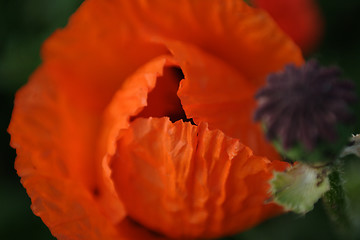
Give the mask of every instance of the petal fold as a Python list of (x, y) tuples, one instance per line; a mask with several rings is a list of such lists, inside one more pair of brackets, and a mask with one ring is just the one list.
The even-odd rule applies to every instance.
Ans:
[[(23, 177), (22, 182), (32, 200), (32, 209), (35, 214), (41, 217), (44, 222), (49, 228), (52, 234), (59, 239), (76, 239), (97, 240), (101, 239), (114, 240), (121, 240), (126, 239), (119, 236), (116, 230), (100, 210), (96, 201), (88, 191), (82, 186), (71, 181), (38, 175), (33, 177)], [(93, 228), (93, 232), (88, 230)]]
[[(15, 168), (31, 198), (33, 205), (37, 205), (37, 213), (49, 227), (51, 231), (55, 231), (53, 226), (45, 219), (49, 218), (56, 219), (60, 222), (66, 222), (70, 219), (74, 224), (87, 225), (83, 222), (89, 219), (78, 218), (70, 211), (64, 212), (42, 209), (43, 205), (39, 205), (35, 202), (48, 201), (43, 197), (49, 197), (53, 202), (52, 204), (58, 208), (66, 207), (66, 201), (61, 201), (49, 191), (51, 184), (56, 184), (52, 187), (58, 190), (57, 196), (63, 194), (64, 198), (69, 197), (64, 195), (71, 193), (70, 188), (72, 182), (74, 186), (74, 191), (78, 191), (88, 196), (82, 199), (74, 197), (73, 201), (79, 200), (79, 204), (83, 204), (86, 199), (92, 198), (91, 203), (86, 204), (82, 207), (87, 211), (88, 217), (96, 217), (100, 211), (109, 226), (123, 218), (125, 213), (121, 203), (114, 192), (107, 188), (103, 180), (102, 168), (99, 161), (94, 160), (94, 152), (97, 135), (97, 131), (99, 127), (99, 118), (84, 109), (79, 109), (72, 105), (65, 93), (60, 91), (56, 83), (51, 81), (51, 71), (45, 67), (41, 67), (33, 75), (28, 84), (17, 93), (11, 123), (8, 130), (11, 135), (11, 144), (17, 151), (17, 157), (15, 163)], [(68, 189), (55, 185), (62, 181), (67, 182)], [(47, 182), (43, 195), (40, 187), (45, 185), (37, 182)], [(104, 201), (107, 205), (101, 205)]]
[[(164, 55), (153, 59), (139, 68), (125, 80), (121, 88), (114, 94), (113, 98), (105, 110), (103, 122), (102, 135), (98, 143), (100, 153), (98, 157), (102, 157), (107, 154), (110, 156), (115, 153), (115, 144), (120, 130), (125, 129), (129, 127), (130, 117), (135, 116), (141, 112), (148, 104), (148, 95), (155, 87), (157, 82), (157, 78), (163, 76), (164, 68), (178, 65), (171, 55)], [(159, 106), (159, 101), (154, 104)], [(172, 79), (166, 79), (170, 81)]]
[(279, 156), (269, 142), (265, 139), (263, 131), (260, 126), (253, 121), (253, 113), (256, 106), (254, 95), (257, 89), (252, 82), (241, 74), (237, 69), (230, 66), (219, 59), (202, 51), (194, 46), (177, 42), (172, 42), (169, 47), (184, 72), (185, 78), (180, 84), (178, 94), (186, 114), (189, 118), (193, 118), (196, 123), (204, 122), (208, 123), (210, 129), (219, 129), (229, 136), (238, 139), (243, 143), (248, 146), (258, 155), (266, 156), (270, 159), (279, 159)]
[(179, 121), (173, 123), (167, 118), (155, 118), (143, 119), (139, 118), (132, 123), (128, 129), (122, 131), (117, 146), (117, 150), (112, 160), (111, 169), (116, 189), (124, 204), (129, 216), (148, 228), (172, 238), (213, 238), (235, 233), (248, 228), (273, 215), (280, 213), (282, 209), (273, 204), (265, 205), (265, 200), (269, 198), (267, 182), (270, 178), (272, 165), (270, 161), (261, 157), (254, 156), (249, 148), (218, 130), (210, 131), (204, 122), (197, 126)]
[(258, 87), (264, 84), (265, 78), (269, 73), (282, 69), (285, 64), (293, 63), (298, 65), (303, 63), (303, 58), (300, 49), (283, 32), (265, 11), (248, 6), (244, 1), (232, 0), (199, 0), (195, 1), (191, 0), (168, 1), (158, 0), (126, 1), (121, 1), (122, 6), (128, 10), (132, 22), (142, 36), (152, 42), (168, 45), (168, 43), (175, 40), (187, 44), (196, 46), (205, 52), (222, 60), (236, 69), (253, 84)]
[[(140, 36), (125, 8), (119, 1), (86, 0), (77, 11), (70, 19), (66, 28), (57, 31), (47, 39), (42, 48), (42, 58), (45, 63), (51, 66), (54, 75), (52, 80), (57, 82), (59, 86), (72, 100), (74, 104), (82, 108), (101, 113), (110, 101), (116, 90), (120, 88), (124, 80), (141, 66), (155, 57), (168, 53), (165, 47), (158, 44), (151, 43), (148, 39)], [(122, 5), (117, 6), (118, 2)]]

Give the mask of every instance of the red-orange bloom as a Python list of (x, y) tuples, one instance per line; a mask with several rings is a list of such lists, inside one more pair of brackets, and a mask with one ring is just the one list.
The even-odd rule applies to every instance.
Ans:
[(316, 6), (316, 1), (312, 0), (253, 0), (253, 3), (257, 6), (267, 11), (274, 19), (283, 31), (289, 35), (294, 40), (296, 44), (300, 46), (304, 53), (310, 53), (318, 43), (323, 33), (323, 21), (317, 5)]
[(11, 143), (17, 150), (16, 168), (23, 184), (31, 198), (33, 213), (38, 214), (58, 239), (123, 239), (210, 238), (231, 234), (247, 229), (265, 219), (283, 211), (278, 205), (263, 203), (269, 198), (267, 182), (272, 175), (272, 169), (282, 169), (286, 166), (280, 162), (267, 160), (279, 157), (265, 140), (259, 126), (252, 122), (252, 115), (255, 104), (253, 96), (258, 87), (264, 83), (265, 76), (289, 63), (301, 64), (303, 60), (299, 49), (284, 35), (264, 12), (250, 7), (238, 0), (111, 0), (87, 0), (74, 15), (65, 29), (58, 31), (46, 41), (42, 50), (43, 63), (31, 77), (29, 83), (17, 93), (13, 115), (9, 129), (12, 137)]

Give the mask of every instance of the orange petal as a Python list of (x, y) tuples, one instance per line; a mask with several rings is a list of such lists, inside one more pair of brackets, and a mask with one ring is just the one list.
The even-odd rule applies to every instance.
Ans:
[[(132, 16), (131, 20), (144, 37), (152, 41), (167, 45), (170, 39), (199, 47), (203, 51), (222, 60), (236, 69), (253, 84), (258, 87), (264, 83), (266, 77), (269, 73), (282, 69), (284, 65), (290, 63), (301, 64), (303, 60), (300, 49), (282, 32), (276, 24), (263, 10), (250, 7), (243, 1), (233, 0), (209, 0), (184, 0), (172, 1), (154, 0), (128, 1), (124, 0), (120, 3)], [(189, 63), (194, 63), (190, 57)]]
[(96, 201), (93, 197), (82, 185), (75, 182), (37, 174), (36, 176), (26, 177), (22, 177), (22, 182), (32, 200), (32, 209), (34, 213), (42, 218), (49, 228), (52, 234), (59, 239), (78, 239), (97, 240), (102, 239), (113, 240), (128, 239), (126, 238), (120, 238), (115, 228), (101, 212)]
[(186, 78), (181, 82), (178, 94), (186, 114), (188, 118), (193, 118), (196, 123), (204, 122), (208, 123), (210, 129), (219, 129), (227, 135), (238, 139), (243, 143), (251, 148), (256, 154), (268, 157), (270, 159), (279, 159), (278, 155), (270, 143), (265, 140), (264, 134), (259, 125), (254, 123), (252, 118), (256, 103), (254, 99), (256, 88), (253, 83), (246, 78), (236, 69), (217, 58), (208, 54), (193, 46), (173, 42), (175, 43), (168, 44), (176, 59), (177, 58)]
[(150, 60), (160, 55), (169, 53), (164, 47), (158, 44), (151, 43), (137, 33), (137, 29), (132, 26), (131, 17), (127, 15), (127, 10), (121, 6), (116, 6), (115, 1), (89, 0), (83, 3), (77, 11), (71, 18), (66, 28), (55, 32), (45, 43), (42, 50), (42, 56), (43, 60), (46, 64), (51, 66), (54, 77), (62, 91), (66, 92), (75, 105), (94, 111), (101, 112), (109, 102), (116, 91), (122, 84), (124, 80), (138, 68)]
[[(163, 72), (165, 67), (177, 66), (175, 60), (170, 56), (161, 56), (150, 61), (139, 69), (125, 80), (122, 87), (117, 91), (112, 100), (105, 110), (103, 123), (102, 136), (98, 143), (100, 152), (98, 157), (102, 158), (105, 154), (112, 155), (115, 153), (115, 144), (120, 130), (123, 129), (128, 128), (130, 119), (131, 116), (135, 116), (141, 112), (148, 104), (148, 93), (152, 91), (157, 83), (157, 78), (163, 76)], [(164, 105), (157, 101), (150, 107), (155, 109), (155, 116), (157, 111), (159, 112), (160, 116), (166, 112), (167, 106), (160, 109), (159, 105)]]
[(127, 220), (122, 221), (119, 225), (115, 226), (111, 224), (98, 207), (98, 203), (89, 192), (76, 182), (38, 175), (36, 176), (22, 178), (22, 182), (32, 200), (32, 209), (34, 213), (42, 218), (56, 238), (60, 240), (66, 239), (107, 240), (132, 240), (136, 239), (147, 240), (163, 240), (165, 239), (137, 226), (137, 224)]
[[(141, 239), (156, 239), (151, 233), (139, 229), (133, 224), (119, 223), (124, 217), (125, 213), (122, 205), (112, 187), (112, 183), (103, 172), (101, 161), (96, 160), (96, 149), (101, 149), (101, 145), (97, 143), (101, 116), (79, 108), (71, 103), (65, 93), (61, 92), (55, 83), (51, 83), (52, 72), (44, 65), (32, 77), (29, 83), (17, 93), (13, 115), (9, 131), (12, 136), (12, 146), (17, 148), (16, 168), (24, 186), (32, 199), (34, 213), (40, 216), (49, 227), (53, 234), (61, 240), (71, 236), (81, 235), (80, 239), (112, 239), (108, 237), (98, 237), (116, 233), (124, 239), (132, 239), (132, 236), (141, 235)], [(162, 75), (163, 67), (174, 65), (173, 59), (165, 56), (157, 58), (138, 70), (135, 74), (125, 81), (123, 86), (115, 96), (107, 111), (108, 117), (103, 133), (108, 132), (109, 139), (103, 139), (108, 145), (115, 144), (116, 136), (119, 130), (128, 127), (128, 120), (131, 115), (136, 115), (146, 104), (147, 93), (155, 86), (157, 76)], [(69, 208), (77, 206), (86, 215), (79, 217), (76, 211), (72, 212)], [(103, 224), (108, 225), (101, 234)], [(77, 196), (71, 191), (78, 192)], [(80, 235), (85, 230), (86, 234)], [(84, 230), (88, 225), (89, 229)], [(87, 224), (91, 220), (91, 225)]]
[[(94, 152), (100, 120), (98, 116), (84, 110), (74, 107), (64, 93), (59, 91), (56, 84), (51, 82), (51, 72), (45, 66), (36, 71), (29, 83), (18, 92), (16, 96), (15, 105), (9, 131), (11, 135), (11, 144), (17, 151), (17, 156), (15, 167), (27, 190), (31, 195), (33, 204), (37, 205), (36, 201), (41, 202), (45, 195), (55, 202), (51, 203), (58, 208), (66, 207), (66, 201), (57, 201), (57, 195), (48, 192), (52, 183), (61, 181), (68, 182), (67, 187), (71, 186), (70, 181), (74, 186), (73, 191), (79, 191), (93, 197), (92, 202), (83, 206), (89, 215), (94, 208), (94, 217), (98, 215), (97, 211), (102, 211), (103, 218), (107, 217), (107, 224), (111, 225), (123, 218), (125, 213), (121, 203), (114, 192), (109, 189), (103, 180), (101, 162), (94, 159)], [(80, 221), (77, 223), (85, 226), (88, 219), (79, 218), (68, 211), (66, 217), (63, 212), (41, 209), (41, 204), (36, 207), (39, 214), (50, 227), (51, 231), (55, 231), (45, 215), (64, 223), (69, 220)], [(30, 183), (41, 177), (41, 182), (48, 182), (43, 195), (39, 186)], [(70, 189), (54, 186), (60, 193), (63, 189), (64, 198), (71, 197), (65, 195), (71, 193)], [(78, 199), (80, 206), (85, 200)], [(107, 205), (101, 205), (104, 201)], [(74, 235), (79, 234), (74, 231)]]
[[(258, 9), (251, 8), (241, 1), (200, 1), (194, 2), (182, 1), (175, 15), (165, 15), (166, 21), (160, 22), (159, 16), (164, 16), (164, 12), (171, 12), (177, 3), (169, 1), (163, 5), (158, 1), (154, 1), (150, 4), (146, 1), (137, 2), (132, 0), (133, 14), (140, 19), (146, 18), (144, 36), (150, 35), (153, 41), (165, 44), (178, 62), (185, 76), (185, 80), (181, 84), (178, 94), (180, 98), (187, 117), (194, 119), (196, 123), (205, 122), (209, 123), (210, 129), (219, 129), (229, 136), (240, 139), (243, 143), (251, 147), (256, 154), (266, 156), (272, 159), (280, 158), (272, 146), (264, 138), (263, 132), (258, 125), (253, 123), (252, 117), (256, 104), (253, 97), (257, 89), (264, 84), (266, 75), (281, 69), (287, 64), (292, 63), (299, 65), (304, 62), (299, 48), (291, 42), (276, 25), (267, 14)], [(181, 19), (185, 18), (189, 25), (183, 26)], [(155, 14), (150, 15), (150, 9)], [(154, 5), (159, 8), (151, 9)], [(139, 25), (144, 24), (141, 19)], [(156, 24), (156, 28), (150, 27)]]
[(32, 200), (32, 208), (35, 214), (41, 217), (44, 222), (58, 239), (133, 239), (133, 236), (141, 236), (141, 239), (159, 239), (150, 233), (125, 220), (119, 223), (124, 217), (125, 213), (121, 203), (115, 194), (103, 178), (101, 162), (94, 159), (97, 137), (96, 132), (99, 119), (88, 112), (73, 107), (62, 93), (57, 90), (56, 86), (50, 82), (48, 70), (43, 67), (35, 73), (28, 84), (17, 93), (13, 115), (9, 130), (12, 137), (11, 145), (17, 149), (17, 157), (15, 166), (23, 184)]
[[(166, 71), (166, 67), (170, 67), (175, 65), (174, 60), (168, 56), (162, 56), (152, 60), (141, 67), (133, 74), (125, 80), (123, 86), (115, 94), (111, 102), (105, 110), (101, 132), (101, 134), (97, 143), (97, 158), (102, 160), (102, 165), (104, 169), (105, 180), (109, 189), (114, 190), (113, 182), (109, 180), (110, 178), (111, 171), (108, 166), (108, 161), (115, 152), (118, 135), (120, 130), (128, 128), (131, 115), (132, 116), (136, 116), (139, 112), (143, 113), (144, 107), (148, 108), (149, 102), (148, 96), (153, 92), (154, 88), (157, 89), (159, 79), (168, 80), (171, 82), (166, 73), (166, 78), (164, 78), (164, 71)], [(162, 114), (171, 108), (173, 104), (161, 104), (161, 102), (155, 101), (155, 103), (151, 103), (151, 114)], [(108, 203), (103, 202), (104, 205)]]
[(141, 224), (152, 230), (173, 238), (212, 238), (234, 233), (249, 228), (272, 215), (280, 213), (281, 209), (274, 205), (264, 205), (264, 201), (268, 198), (268, 181), (272, 175), (270, 170), (272, 166), (270, 160), (252, 155), (251, 150), (235, 139), (226, 136), (220, 131), (209, 131), (207, 125), (202, 123), (198, 127), (182, 121), (171, 123), (168, 118), (151, 119), (143, 119), (139, 118), (132, 123), (129, 129), (122, 131), (117, 147), (117, 151), (112, 161), (112, 174), (116, 189), (123, 202), (130, 217)]
[[(128, 75), (148, 60), (160, 54), (167, 53), (166, 48), (150, 43), (138, 36), (130, 26), (117, 27), (118, 22), (127, 22), (124, 16), (117, 11), (110, 2), (96, 1), (91, 0), (85, 2), (71, 19), (66, 29), (58, 31), (47, 40), (43, 48), (43, 54), (44, 63), (31, 78), (29, 83), (17, 94), (13, 115), (9, 131), (12, 136), (12, 146), (16, 148), (18, 156), (16, 162), (16, 166), (19, 176), (31, 178), (39, 176), (71, 182), (82, 187), (81, 191), (86, 192), (92, 196), (104, 216), (108, 217), (107, 224), (115, 228), (114, 224), (121, 220), (125, 214), (123, 207), (115, 192), (108, 184), (109, 179), (104, 179), (102, 163), (102, 158), (97, 158), (97, 151), (100, 127), (102, 120), (102, 112), (117, 89)], [(49, 212), (53, 218), (66, 219), (75, 219), (74, 215), (64, 216), (56, 212)], [(36, 186), (27, 183), (26, 187), (29, 192)], [(54, 205), (61, 205), (65, 202), (56, 202), (56, 197), (53, 197)], [(31, 198), (42, 199), (34, 193)], [(87, 231), (99, 231), (98, 227)], [(74, 232), (72, 236), (78, 236), (80, 232)], [(43, 219), (44, 210), (39, 212)], [(88, 220), (78, 218), (79, 222)], [(92, 206), (88, 203), (85, 208)], [(138, 51), (142, 54), (133, 54)]]
[(312, 51), (319, 41), (323, 32), (323, 21), (315, 0), (290, 0), (292, 1), (284, 0), (253, 0), (255, 5), (267, 11), (274, 19), (284, 32), (288, 34), (302, 49), (306, 54)]

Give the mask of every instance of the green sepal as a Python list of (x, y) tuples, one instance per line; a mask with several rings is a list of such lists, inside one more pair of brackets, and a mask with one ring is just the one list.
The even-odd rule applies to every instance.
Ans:
[(352, 136), (349, 140), (351, 144), (345, 147), (342, 152), (340, 156), (342, 158), (343, 158), (349, 155), (355, 155), (360, 158), (360, 134), (355, 134), (357, 135), (352, 135)]
[[(295, 143), (292, 147), (288, 149), (284, 149), (281, 139), (277, 138), (272, 140), (272, 143), (275, 148), (280, 154), (294, 162), (301, 162), (309, 164), (313, 166), (324, 165), (337, 159), (340, 155), (349, 141), (349, 137), (352, 132), (352, 128), (343, 124), (337, 124), (337, 132), (338, 136), (334, 142), (329, 142), (321, 140), (318, 141), (315, 148), (311, 150), (306, 149), (306, 148), (303, 144), (299, 142)], [(266, 127), (263, 123), (263, 128), (266, 133)]]
[(301, 214), (305, 214), (313, 209), (314, 205), (330, 188), (328, 177), (328, 171), (327, 167), (317, 168), (312, 167), (306, 164), (299, 163), (294, 166), (285, 172), (274, 172), (274, 176), (270, 182), (271, 186), (272, 200), (279, 205), (283, 206), (285, 210)]
[(305, 163), (309, 164), (313, 166), (324, 165), (337, 159), (347, 144), (352, 129), (342, 124), (338, 124), (337, 129), (338, 137), (334, 142), (330, 142), (319, 140), (314, 149), (310, 150), (306, 149), (303, 144), (298, 142), (288, 149), (284, 149), (281, 140), (277, 139), (273, 140), (273, 145), (277, 150), (282, 155), (291, 160)]
[(324, 147), (318, 145), (316, 148), (311, 151), (306, 150), (306, 149), (302, 144), (298, 143), (290, 148), (290, 149), (285, 150), (279, 140), (273, 140), (273, 145), (280, 154), (293, 161), (301, 162), (313, 165), (318, 165), (316, 164), (322, 165), (326, 164), (329, 160), (329, 159), (333, 159), (336, 158), (334, 153), (332, 157), (324, 155)]

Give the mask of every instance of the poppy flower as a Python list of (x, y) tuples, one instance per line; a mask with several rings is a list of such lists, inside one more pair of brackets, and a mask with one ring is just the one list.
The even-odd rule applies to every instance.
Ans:
[(323, 20), (315, 0), (310, 0), (252, 0), (254, 5), (267, 11), (274, 19), (283, 31), (293, 39), (298, 46), (300, 46), (304, 53), (308, 54), (314, 49), (322, 37), (323, 31)]
[(71, 18), (66, 28), (56, 31), (45, 43), (42, 50), (43, 62), (16, 96), (13, 114), (9, 129), (12, 146), (17, 149), (16, 169), (32, 201), (32, 209), (44, 222), (58, 239), (156, 239), (179, 238), (213, 238), (231, 234), (250, 228), (261, 221), (282, 212), (282, 208), (273, 203), (264, 204), (269, 197), (269, 183), (273, 169), (282, 170), (288, 165), (277, 160), (279, 156), (265, 139), (258, 124), (253, 123), (252, 116), (256, 104), (253, 97), (257, 89), (263, 84), (268, 73), (277, 71), (290, 62), (299, 66), (303, 61), (300, 51), (262, 10), (252, 8), (239, 0), (181, 0), (177, 1), (151, 0), (86, 0)]

